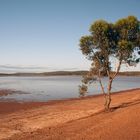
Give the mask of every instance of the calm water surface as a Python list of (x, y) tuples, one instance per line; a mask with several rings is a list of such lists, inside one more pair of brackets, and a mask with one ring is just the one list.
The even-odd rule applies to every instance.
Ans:
[[(78, 87), (81, 83), (81, 76), (50, 76), (46, 77), (0, 77), (0, 89), (7, 89), (19, 91), (15, 94), (0, 97), (0, 100), (7, 100), (28, 101), (44, 101), (61, 99), (68, 98), (79, 97), (78, 88)], [(138, 88), (140, 87), (140, 77), (117, 77), (114, 82), (113, 84), (112, 91), (117, 91), (129, 89)], [(92, 95), (101, 93), (101, 90), (99, 85), (98, 82), (93, 83), (95, 84), (90, 85), (88, 94), (86, 95)], [(105, 85), (105, 88), (107, 85), (107, 78), (104, 78), (103, 81)]]

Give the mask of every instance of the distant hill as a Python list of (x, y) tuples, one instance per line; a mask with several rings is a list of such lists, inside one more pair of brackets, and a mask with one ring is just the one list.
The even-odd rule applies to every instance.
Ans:
[[(50, 72), (36, 73), (16, 73), (10, 74), (0, 73), (0, 76), (61, 76), (76, 75), (84, 75), (89, 71), (53, 71), (55, 72)], [(140, 76), (140, 71), (136, 71), (134, 72), (119, 72), (119, 74), (117, 75), (124, 76)], [(114, 73), (113, 71), (112, 74)]]
[[(117, 75), (122, 76), (140, 76), (140, 71), (136, 71), (132, 72), (134, 71), (129, 72), (131, 71), (128, 71), (124, 72), (119, 72), (119, 74)], [(112, 74), (114, 73), (113, 71)]]
[(84, 75), (89, 71), (53, 71), (55, 72), (50, 72), (36, 73), (16, 73), (10, 74), (0, 73), (0, 76), (58, 76), (73, 75)]

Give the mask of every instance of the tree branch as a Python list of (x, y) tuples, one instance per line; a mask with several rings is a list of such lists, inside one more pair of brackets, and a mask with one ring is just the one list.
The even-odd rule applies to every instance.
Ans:
[(100, 73), (100, 69), (98, 72), (98, 77), (101, 88), (104, 95), (105, 96), (106, 96), (104, 88), (102, 82)]
[(121, 66), (122, 60), (121, 58), (119, 61), (119, 63), (117, 69), (117, 70), (114, 75), (113, 74), (112, 80), (115, 78), (119, 71)]

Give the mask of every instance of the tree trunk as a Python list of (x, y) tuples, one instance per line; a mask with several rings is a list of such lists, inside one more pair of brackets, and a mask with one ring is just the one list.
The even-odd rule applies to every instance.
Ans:
[(114, 80), (110, 79), (108, 84), (108, 88), (107, 91), (108, 89), (105, 99), (105, 110), (110, 110), (111, 99), (111, 95), (112, 81)]
[(110, 110), (111, 99), (111, 95), (112, 83), (114, 79), (118, 73), (119, 72), (122, 61), (121, 58), (120, 59), (117, 69), (116, 73), (111, 77), (109, 71), (108, 73), (109, 81), (107, 91), (107, 93), (105, 97), (105, 104), (104, 107), (105, 105), (105, 110)]
[(106, 111), (110, 110), (111, 98), (111, 97), (110, 93), (106, 95), (105, 108), (105, 110), (108, 110)]
[(104, 87), (102, 83), (100, 69), (98, 72), (98, 75), (100, 86), (104, 96), (106, 95), (105, 92)]

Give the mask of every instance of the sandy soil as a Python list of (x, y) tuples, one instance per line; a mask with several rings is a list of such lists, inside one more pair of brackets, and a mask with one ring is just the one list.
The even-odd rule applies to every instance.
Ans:
[(112, 111), (110, 112), (104, 112), (103, 108), (104, 98), (101, 96), (82, 98), (84, 99), (74, 99), (62, 101), (54, 101), (47, 103), (13, 103), (1, 102), (0, 105), (1, 110), (0, 113), (0, 140), (140, 140), (140, 89), (133, 90), (117, 93), (112, 96), (112, 105), (111, 103)]

